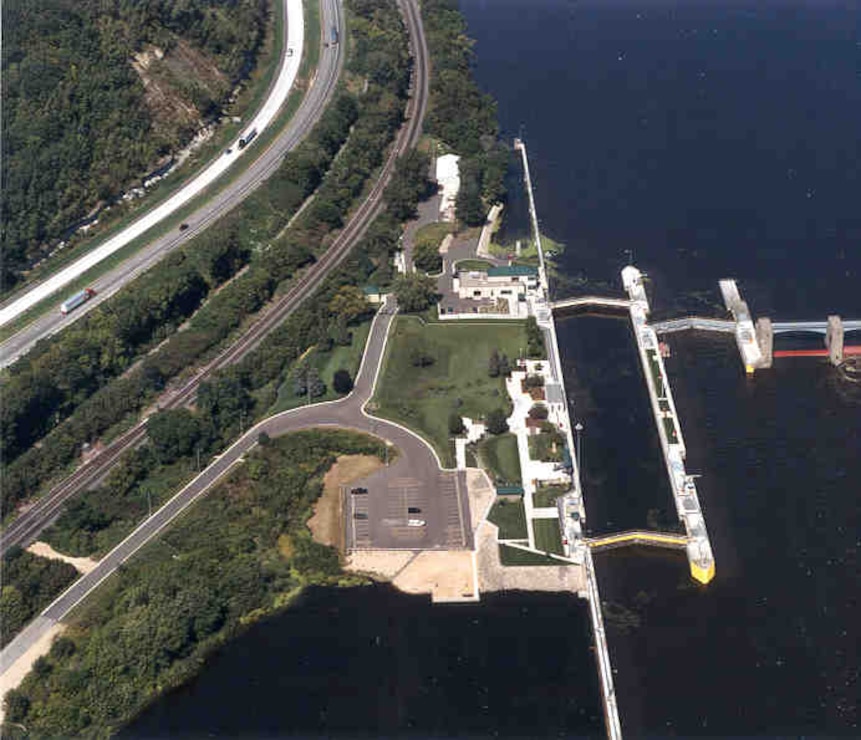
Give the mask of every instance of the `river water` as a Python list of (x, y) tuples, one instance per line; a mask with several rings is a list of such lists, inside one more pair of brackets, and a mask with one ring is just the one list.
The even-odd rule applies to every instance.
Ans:
[[(755, 315), (813, 319), (832, 313), (861, 319), (859, 169), (861, 20), (856, 2), (833, 0), (462, 0), (471, 35), (477, 39), (477, 79), (498, 100), (503, 135), (526, 138), (542, 229), (566, 245), (559, 289), (617, 291), (627, 249), (651, 278), (652, 304), (659, 313), (713, 313), (721, 308), (717, 278), (735, 276)], [(688, 449), (689, 471), (703, 474), (698, 485), (716, 556), (717, 578), (705, 588), (693, 584), (680, 553), (634, 550), (616, 551), (596, 557), (623, 727), (627, 735), (857, 735), (859, 624), (859, 503), (861, 495), (861, 393), (819, 360), (781, 360), (772, 371), (746, 379), (732, 339), (724, 336), (674, 335), (668, 367)], [(216, 656), (197, 680), (162, 700), (126, 732), (134, 736), (228, 734), (232, 735), (546, 737), (604, 732), (585, 609), (572, 597), (522, 594), (491, 595), (475, 606), (441, 607), (379, 587), (349, 591), (314, 590), (295, 609), (255, 627)], [(559, 335), (574, 416), (585, 428), (581, 447), (589, 526), (594, 532), (648, 526), (667, 529), (677, 523), (628, 323), (613, 317), (579, 317), (560, 321)], [(521, 196), (512, 193), (512, 230), (523, 224)]]
[[(498, 99), (504, 134), (526, 138), (543, 232), (568, 245), (561, 265), (564, 278), (581, 282), (580, 289), (619, 289), (618, 272), (632, 249), (635, 263), (650, 275), (653, 304), (660, 313), (711, 312), (721, 305), (717, 279), (736, 276), (754, 314), (783, 318), (861, 317), (861, 225), (858, 129), (861, 124), (861, 19), (856, 2), (780, 0), (647, 1), (468, 0), (464, 5), (476, 44), (478, 82)], [(695, 586), (680, 555), (619, 550), (596, 559), (602, 596), (608, 606), (609, 636), (623, 727), (628, 735), (858, 734), (858, 646), (861, 635), (858, 558), (861, 475), (861, 394), (818, 360), (780, 360), (774, 370), (747, 380), (731, 337), (674, 335), (668, 366), (689, 452), (689, 471), (703, 474), (698, 486), (717, 558), (717, 577), (706, 589)], [(564, 319), (558, 331), (574, 416), (584, 424), (582, 448), (589, 525), (595, 531), (671, 524), (676, 519), (628, 323), (611, 317)]]

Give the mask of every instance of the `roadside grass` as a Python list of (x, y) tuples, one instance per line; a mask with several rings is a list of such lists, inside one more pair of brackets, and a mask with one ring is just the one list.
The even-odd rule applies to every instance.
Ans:
[(500, 561), (503, 566), (528, 566), (561, 565), (560, 561), (554, 559), (545, 555), (541, 555), (502, 544), (500, 544), (499, 549)]
[(566, 486), (554, 485), (540, 486), (533, 494), (533, 505), (538, 508), (542, 508), (555, 506), (556, 499), (564, 494), (568, 490)]
[[(510, 404), (504, 386), (504, 379), (488, 377), (488, 361), (494, 348), (514, 358), (527, 344), (524, 322), (476, 322), (424, 323), (419, 317), (399, 316), (392, 327), (381, 373), (374, 398), (375, 414), (402, 423), (419, 433), (432, 444), (446, 466), (453, 466), (455, 460), (449, 450), (449, 417), (453, 412), (474, 419), (484, 418), (493, 409), (507, 410)], [(417, 353), (431, 359), (433, 364), (422, 366), (413, 365)]]
[[(231, 185), (258, 157), (250, 157), (243, 163), (231, 169), (184, 206), (145, 233), (93, 267), (77, 279), (33, 306), (0, 329), (0, 342), (4, 341), (57, 306), (65, 297), (85, 288), (153, 241), (176, 229), (207, 200), (213, 198)], [(194, 168), (183, 171), (182, 179), (161, 183), (132, 211), (124, 214), (93, 237), (92, 241), (69, 250), (16, 288), (15, 292), (4, 297), (4, 301), (12, 301), (33, 287), (120, 233), (125, 228), (172, 196), (212, 163), (213, 159), (241, 130), (243, 123), (227, 123), (215, 141), (206, 145), (193, 155)], [(255, 149), (260, 153), (288, 126), (304, 97), (310, 70), (318, 64), (320, 49), (319, 7), (316, 2), (305, 7), (306, 47), (295, 86), (290, 92), (281, 111), (272, 123), (254, 143)], [(255, 111), (266, 92), (277, 67), (273, 67), (267, 71), (266, 81), (254, 86), (256, 96), (245, 110)], [(277, 12), (277, 55), (280, 56), (281, 12)], [(198, 233), (214, 226), (216, 220)]]
[(562, 546), (558, 518), (551, 519), (533, 519), (532, 522), (535, 539), (535, 547), (539, 550), (560, 555), (564, 553)]
[(500, 484), (520, 484), (522, 480), (516, 436), (510, 432), (496, 436), (487, 436), (478, 442), (477, 455), (483, 467), (489, 472), (495, 483)]
[(453, 224), (442, 222), (425, 224), (415, 232), (415, 247), (424, 244), (429, 244), (435, 247), (438, 247), (447, 234), (453, 233), (454, 229)]
[[(312, 403), (336, 400), (344, 396), (333, 390), (332, 386), (334, 373), (340, 369), (346, 369), (350, 374), (351, 378), (355, 381), (369, 333), (372, 317), (350, 328), (352, 334), (351, 345), (335, 346), (330, 352), (321, 352), (313, 351), (307, 356), (317, 369), (322, 382), (326, 385), (326, 391), (322, 396), (312, 399)], [(278, 389), (276, 401), (266, 414), (270, 415), (306, 405), (307, 396), (295, 396), (291, 374), (287, 372), (285, 380)]]
[(488, 520), (499, 527), (498, 539), (526, 539), (528, 535), (526, 522), (524, 505), (522, 499), (511, 501), (500, 499), (495, 502), (488, 514)]
[(484, 272), (493, 265), (491, 263), (483, 260), (475, 259), (465, 259), (456, 262), (456, 269), (463, 271), (477, 271)]

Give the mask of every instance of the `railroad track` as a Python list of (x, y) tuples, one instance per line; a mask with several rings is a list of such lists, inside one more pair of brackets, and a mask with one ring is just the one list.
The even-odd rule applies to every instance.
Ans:
[[(399, 132), (374, 187), (326, 251), (296, 282), (285, 295), (280, 298), (234, 343), (228, 347), (177, 390), (168, 391), (159, 401), (159, 409), (175, 409), (188, 405), (196, 395), (199, 385), (216, 371), (239, 361), (252, 351), (308, 297), (315, 291), (330, 272), (340, 264), (383, 208), (383, 192), (390, 179), (397, 157), (417, 144), (427, 106), (429, 62), (427, 46), (415, 0), (397, 0), (405, 20), (413, 53), (413, 95), (407, 103), (406, 121)], [(25, 546), (35, 539), (41, 531), (56, 519), (67, 501), (105, 476), (125, 452), (139, 445), (145, 440), (147, 419), (144, 418), (105, 447), (102, 451), (63, 480), (29, 509), (18, 516), (0, 535), (0, 554), (4, 555), (13, 546)], [(337, 24), (341, 28), (340, 5), (334, 2)]]

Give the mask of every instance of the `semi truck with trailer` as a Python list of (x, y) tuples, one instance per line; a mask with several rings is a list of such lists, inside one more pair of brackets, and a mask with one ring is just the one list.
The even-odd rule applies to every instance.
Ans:
[(73, 311), (95, 296), (95, 291), (91, 288), (87, 288), (73, 295), (61, 304), (61, 314), (66, 315)]

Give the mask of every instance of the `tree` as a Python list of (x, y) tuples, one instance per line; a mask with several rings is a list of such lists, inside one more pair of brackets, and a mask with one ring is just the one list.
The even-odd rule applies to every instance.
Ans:
[(462, 435), (466, 430), (462, 417), (455, 412), (452, 412), (449, 417), (448, 424), (450, 435)]
[(502, 353), (499, 358), (499, 374), (504, 377), (509, 377), (511, 373), (511, 366), (510, 361), (506, 354)]
[(17, 689), (10, 689), (6, 694), (4, 702), (5, 704), (5, 717), (6, 721), (20, 723), (26, 718), (30, 708), (30, 700), (24, 693)]
[(494, 378), (499, 377), (500, 373), (500, 356), (497, 349), (493, 349), (488, 362), (488, 373), (489, 377)]
[(409, 351), (410, 362), (415, 367), (427, 367), (433, 365), (435, 361), (435, 357), (430, 352), (423, 344), (416, 344), (411, 347)]
[(76, 643), (71, 639), (64, 636), (60, 636), (56, 638), (51, 646), (50, 655), (54, 660), (61, 660), (69, 657), (75, 653), (76, 649)]
[(339, 317), (343, 316), (348, 323), (361, 316), (369, 312), (370, 306), (364, 294), (360, 288), (350, 285), (345, 285), (339, 289), (329, 302), (329, 310), (333, 316)]
[(319, 376), (319, 372), (314, 364), (309, 362), (303, 362), (294, 371), (293, 377), (294, 381), (294, 391), (295, 395), (300, 396), (306, 395), (312, 398), (316, 398), (323, 395), (326, 391), (326, 387)]
[(349, 372), (345, 369), (338, 369), (333, 376), (333, 389), (340, 394), (348, 394), (353, 388), (353, 382)]
[(536, 374), (528, 374), (524, 380), (524, 386), (528, 389), (540, 388), (544, 386), (544, 380), (543, 376)]
[(544, 420), (548, 418), (548, 409), (546, 405), (539, 403), (535, 403), (530, 409), (528, 413), (530, 418), (537, 420)]
[(413, 261), (416, 268), (424, 272), (436, 274), (440, 272), (442, 268), (442, 257), (439, 253), (438, 245), (428, 242), (421, 242), (416, 244), (413, 253)]
[(237, 425), (242, 426), (253, 404), (251, 397), (248, 391), (246, 376), (237, 369), (229, 368), (215, 374), (213, 378), (200, 384), (197, 397), (197, 405), (204, 418), (210, 421), (216, 430), (224, 431)]
[(157, 457), (163, 463), (168, 463), (192, 453), (203, 437), (200, 420), (189, 409), (179, 409), (162, 411), (150, 417), (147, 423), (147, 433)]
[(546, 354), (543, 335), (534, 316), (529, 316), (526, 321), (527, 353), (530, 358), (544, 358)]
[(435, 281), (428, 277), (417, 273), (410, 273), (398, 277), (394, 285), (394, 291), (398, 304), (402, 311), (410, 313), (420, 312), (425, 310), (436, 301), (437, 295)]
[(431, 185), (428, 176), (428, 172), (430, 163), (428, 155), (416, 149), (411, 149), (397, 160), (395, 170), (389, 184), (384, 193), (384, 197), (389, 211), (400, 223), (416, 217), (416, 206), (419, 200), (429, 194)]
[(503, 410), (499, 409), (494, 409), (486, 416), (485, 425), (488, 432), (495, 435), (503, 434), (509, 430), (507, 420), (507, 416)]
[(486, 216), (481, 196), (481, 173), (476, 161), (461, 159), (459, 163), (460, 175), (460, 187), (456, 199), (456, 215), (459, 221), (468, 226), (479, 226), (485, 224)]

